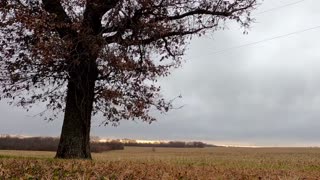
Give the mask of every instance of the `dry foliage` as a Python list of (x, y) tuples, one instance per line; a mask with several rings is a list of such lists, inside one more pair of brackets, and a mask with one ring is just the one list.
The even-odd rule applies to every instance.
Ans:
[[(0, 179), (10, 179), (14, 178), (31, 179), (158, 179), (228, 179), (309, 179), (320, 179), (320, 148), (261, 148), (257, 149), (245, 148), (212, 148), (196, 149), (156, 148), (156, 151), (152, 151), (152, 148), (136, 148), (130, 147), (123, 151), (116, 151), (100, 154), (93, 154), (95, 161), (77, 160), (54, 160), (49, 158), (54, 153), (38, 152), (32, 155), (31, 152), (0, 151), (0, 171)], [(12, 157), (13, 156), (29, 156), (28, 158)]]
[(87, 0), (0, 0), (0, 81), (2, 93), (0, 97), (12, 99), (17, 105), (29, 108), (36, 102), (47, 102), (47, 108), (58, 112), (66, 109), (65, 100), (67, 93), (67, 89), (77, 89), (69, 93), (87, 103), (85, 116), (91, 115), (91, 108), (94, 114), (100, 113), (106, 117), (104, 123), (118, 124), (119, 120), (139, 118), (148, 122), (155, 120), (149, 113), (150, 107), (164, 112), (172, 107), (170, 101), (166, 101), (159, 92), (160, 88), (155, 83), (159, 77), (167, 76), (171, 69), (179, 66), (187, 43), (193, 36), (200, 36), (224, 28), (226, 21), (237, 21), (241, 27), (247, 28), (252, 20), (249, 13), (257, 6), (256, 0), (121, 0)]

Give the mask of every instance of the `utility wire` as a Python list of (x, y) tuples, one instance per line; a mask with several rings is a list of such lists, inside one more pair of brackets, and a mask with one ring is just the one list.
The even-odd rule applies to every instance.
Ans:
[(258, 15), (262, 14), (276, 10), (281, 9), (286, 7), (295, 5), (305, 1), (307, 0), (301, 0), (299, 1), (298, 1), (287, 4), (277, 7), (273, 8), (260, 12), (254, 14), (254, 15)]
[[(273, 37), (268, 38), (258, 41), (246, 44), (241, 45), (228, 48), (216, 51), (215, 52), (210, 54), (218, 54), (235, 49), (238, 49), (243, 47), (250, 46), (265, 42), (270, 41), (277, 39), (283, 38), (289, 36), (296, 34), (305, 33), (303, 32), (309, 31), (320, 28), (320, 24), (319, 26), (312, 27), (310, 28), (297, 31), (286, 34)], [(262, 14), (276, 10), (281, 9), (286, 7), (295, 5), (303, 2), (307, 0), (300, 0), (295, 2), (294, 2), (277, 7), (266, 10), (255, 14), (253, 15), (258, 15)]]
[(302, 33), (313, 30), (318, 29), (320, 28), (320, 25), (306, 29), (301, 30), (289, 33), (277, 36), (268, 38), (254, 42), (241, 45), (228, 48), (220, 50), (214, 52), (209, 54), (209, 55), (218, 54), (235, 49), (238, 49), (243, 47), (250, 46), (265, 42), (270, 41), (277, 39), (283, 38), (289, 36)]

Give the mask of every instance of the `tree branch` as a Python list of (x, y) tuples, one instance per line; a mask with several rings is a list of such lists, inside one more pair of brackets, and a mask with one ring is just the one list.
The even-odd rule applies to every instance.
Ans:
[[(159, 13), (154, 13), (160, 8), (165, 8), (166, 5), (162, 5), (165, 7), (158, 7), (154, 6), (146, 8), (141, 8), (137, 10), (130, 16), (124, 18), (118, 25), (114, 25), (110, 27), (106, 27), (100, 32), (105, 33), (113, 33), (113, 35), (104, 37), (106, 44), (113, 43), (117, 43), (125, 46), (136, 45), (145, 45), (164, 38), (174, 36), (195, 34), (205, 29), (209, 29), (215, 27), (214, 20), (208, 24), (203, 22), (207, 21), (201, 18), (202, 15), (212, 17), (212, 18), (227, 17), (234, 18), (241, 22), (239, 14), (241, 14), (249, 8), (254, 7), (256, 0), (247, 0), (246, 2), (238, 1), (228, 5), (222, 5), (224, 1), (219, 1), (215, 6), (208, 8), (204, 7), (198, 8), (193, 8), (188, 11), (184, 11), (174, 15), (163, 14)], [(139, 28), (155, 27), (162, 24), (171, 24), (171, 26), (178, 26), (182, 27), (178, 30), (174, 30), (166, 33), (161, 32), (157, 29), (152, 30), (157, 32), (153, 35), (146, 35), (138, 33), (132, 35), (126, 39), (122, 39), (127, 30), (134, 32), (137, 27), (142, 26)], [(187, 21), (187, 18), (191, 18), (195, 16), (200, 20), (193, 23), (199, 23), (199, 28), (195, 27), (193, 30), (184, 30), (185, 27), (181, 25), (183, 23), (177, 20)], [(148, 37), (141, 40), (141, 36)]]
[(209, 27), (204, 27), (192, 30), (180, 31), (174, 31), (165, 33), (161, 33), (159, 32), (148, 38), (144, 39), (136, 39), (138, 40), (130, 39), (123, 39), (121, 38), (121, 34), (116, 34), (113, 36), (107, 37), (106, 40), (107, 41), (110, 43), (114, 42), (124, 46), (141, 45), (146, 45), (156, 41), (162, 39), (175, 36), (183, 36), (188, 35), (195, 34), (203, 30), (212, 28), (214, 26), (207, 26)]
[(60, 2), (60, 0), (43, 0), (44, 8), (47, 12), (55, 15), (55, 21), (59, 24), (60, 24), (64, 25), (56, 29), (58, 32), (61, 38), (62, 38), (68, 35), (74, 36), (77, 33), (66, 26), (65, 25), (70, 25), (72, 22), (70, 18), (66, 13), (63, 8)]
[(101, 32), (102, 28), (101, 22), (103, 15), (116, 6), (119, 1), (120, 0), (89, 0), (91, 1), (87, 1), (86, 8), (84, 15), (83, 25), (90, 28), (91, 32), (95, 35), (99, 34)]
[(57, 16), (56, 19), (58, 22), (66, 22), (71, 23), (71, 21), (67, 14), (66, 13), (61, 5), (60, 0), (43, 0), (44, 7), (47, 12), (54, 14)]

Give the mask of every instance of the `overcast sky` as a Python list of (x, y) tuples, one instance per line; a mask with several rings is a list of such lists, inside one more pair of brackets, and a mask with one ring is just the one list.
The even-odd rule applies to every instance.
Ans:
[[(103, 126), (99, 127), (98, 117), (93, 120), (92, 134), (102, 137), (165, 140), (200, 140), (218, 144), (269, 146), (320, 146), (320, 28), (311, 30), (296, 34), (239, 48), (231, 48), (315, 27), (320, 25), (320, 1), (314, 0), (306, 0), (296, 4), (279, 9), (272, 9), (298, 1), (299, 0), (266, 0), (253, 14), (256, 20), (250, 29), (248, 35), (244, 35), (237, 25), (229, 23), (227, 29), (192, 41), (188, 49), (183, 66), (179, 69), (174, 70), (171, 76), (160, 80), (164, 95), (169, 98), (173, 98), (181, 94), (183, 98), (176, 101), (176, 106), (184, 105), (183, 109), (173, 110), (165, 115), (157, 115), (158, 121), (150, 125), (146, 123), (123, 121), (119, 127)], [(1, 119), (0, 124), (0, 134), (17, 134), (39, 136), (59, 136), (62, 123), (62, 119), (52, 122), (45, 122), (41, 117), (33, 116), (43, 108), (39, 107), (28, 113), (18, 108), (10, 106), (1, 101), (0, 108)], [(263, 13), (259, 13), (270, 9), (274, 10)], [(225, 51), (220, 50), (230, 49)]]

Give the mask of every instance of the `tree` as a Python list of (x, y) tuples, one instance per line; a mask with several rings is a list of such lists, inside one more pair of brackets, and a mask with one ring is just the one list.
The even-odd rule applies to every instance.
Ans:
[(194, 36), (212, 32), (222, 28), (227, 20), (236, 21), (244, 28), (248, 27), (251, 21), (250, 14), (257, 4), (256, 0), (86, 0), (0, 0), (0, 80), (2, 92), (1, 97), (11, 99), (11, 102), (28, 109), (36, 102), (42, 102), (47, 104), (47, 109), (53, 110), (53, 116), (48, 119), (54, 119), (59, 111), (64, 112), (64, 120), (56, 158), (91, 158), (89, 143), (91, 115), (101, 114), (105, 116), (104, 124), (118, 124), (119, 120), (140, 119), (147, 122), (156, 120), (148, 113), (151, 108), (161, 111), (167, 111), (172, 107), (171, 102), (164, 99), (160, 93), (160, 87), (155, 84), (158, 77), (167, 76), (172, 68), (180, 67), (181, 59), (188, 41)]

